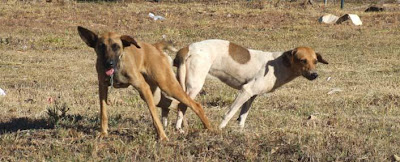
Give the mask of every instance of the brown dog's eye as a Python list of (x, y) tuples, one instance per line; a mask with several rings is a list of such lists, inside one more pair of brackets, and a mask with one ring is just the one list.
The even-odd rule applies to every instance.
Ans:
[(112, 46), (111, 46), (113, 51), (118, 51), (120, 48), (118, 44), (112, 44)]
[(105, 44), (104, 43), (100, 43), (98, 46), (98, 47), (100, 50), (104, 50), (105, 48)]
[(314, 64), (317, 64), (318, 61), (316, 60), (314, 60)]
[(307, 60), (303, 59), (305, 60), (300, 60), (303, 64), (307, 64)]

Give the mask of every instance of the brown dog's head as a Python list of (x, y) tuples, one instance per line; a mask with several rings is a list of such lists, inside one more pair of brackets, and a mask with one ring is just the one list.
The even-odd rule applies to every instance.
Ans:
[(85, 28), (78, 26), (78, 31), (81, 38), (88, 46), (94, 48), (97, 54), (97, 57), (102, 61), (106, 71), (106, 75), (110, 76), (110, 75), (114, 74), (114, 70), (119, 62), (119, 59), (122, 54), (124, 48), (130, 46), (132, 44), (138, 48), (141, 48), (135, 40), (131, 36), (125, 35), (119, 35), (115, 33), (111, 32), (106, 33), (99, 37), (98, 35), (91, 31)]
[(324, 64), (328, 64), (328, 62), (323, 59), (321, 55), (321, 54), (315, 52), (312, 48), (308, 47), (298, 47), (293, 50), (285, 52), (286, 58), (286, 65), (288, 66), (294, 71), (298, 74), (301, 75), (309, 80), (313, 80), (317, 78), (318, 76), (317, 72), (316, 71), (316, 66), (317, 62), (323, 63)]

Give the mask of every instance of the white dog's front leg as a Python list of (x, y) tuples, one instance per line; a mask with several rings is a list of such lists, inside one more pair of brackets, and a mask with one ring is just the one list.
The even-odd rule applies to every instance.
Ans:
[(253, 102), (257, 96), (256, 94), (255, 96), (251, 97), (242, 107), (239, 118), (239, 125), (241, 129), (243, 129), (245, 124), (245, 122), (249, 112), (249, 110)]
[(221, 129), (225, 127), (229, 121), (242, 105), (252, 97), (253, 95), (246, 91), (247, 90), (242, 89), (239, 93), (234, 102), (231, 106), (229, 111), (226, 114), (224, 118), (224, 119), (219, 126), (219, 129)]

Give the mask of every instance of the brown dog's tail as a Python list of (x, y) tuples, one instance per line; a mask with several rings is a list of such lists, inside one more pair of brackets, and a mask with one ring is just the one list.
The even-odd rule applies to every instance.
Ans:
[(188, 56), (189, 49), (188, 47), (184, 47), (177, 52), (176, 57), (173, 62), (173, 66), (176, 66), (177, 68), (177, 78), (182, 87), (185, 92), (186, 90), (186, 66), (185, 61)]

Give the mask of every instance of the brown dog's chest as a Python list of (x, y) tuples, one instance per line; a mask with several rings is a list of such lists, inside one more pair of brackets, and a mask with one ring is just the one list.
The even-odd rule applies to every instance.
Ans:
[[(112, 86), (115, 88), (126, 88), (130, 85), (129, 82), (128, 77), (124, 75), (124, 73), (120, 71), (118, 71), (114, 74), (113, 79), (113, 84)], [(109, 85), (111, 85), (111, 83), (109, 79)]]

